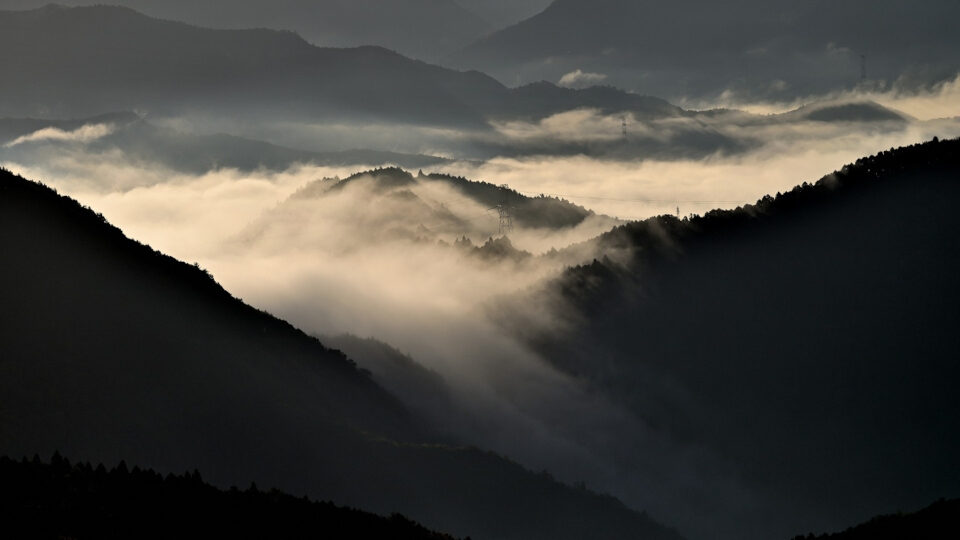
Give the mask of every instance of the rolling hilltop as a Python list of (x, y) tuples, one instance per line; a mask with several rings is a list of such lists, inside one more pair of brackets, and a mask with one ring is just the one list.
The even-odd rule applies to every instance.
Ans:
[[(506, 187), (444, 174), (413, 174), (397, 167), (388, 167), (354, 174), (344, 179), (328, 178), (308, 183), (279, 205), (265, 213), (242, 232), (240, 238), (246, 242), (271, 242), (275, 234), (290, 240), (303, 235), (306, 240), (320, 232), (323, 223), (329, 218), (322, 209), (341, 202), (360, 205), (350, 216), (353, 223), (350, 227), (352, 237), (377, 242), (395, 240), (430, 241), (443, 240), (448, 242), (464, 234), (486, 238), (498, 232), (497, 205), (507, 207), (515, 214), (514, 223), (517, 228), (556, 230), (573, 228), (590, 219), (613, 226), (618, 220), (597, 214), (587, 209), (559, 198), (543, 196), (529, 197)], [(325, 234), (320, 240), (327, 242)], [(354, 248), (359, 246), (346, 242)]]

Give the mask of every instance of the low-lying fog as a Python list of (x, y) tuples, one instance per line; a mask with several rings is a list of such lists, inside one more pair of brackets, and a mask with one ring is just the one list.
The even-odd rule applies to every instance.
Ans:
[[(26, 135), (6, 145), (8, 151), (24, 145), (49, 145), (42, 159), (18, 162), (15, 153), (0, 153), (3, 166), (30, 179), (44, 182), (100, 212), (129, 236), (188, 262), (198, 262), (233, 294), (318, 336), (350, 333), (384, 340), (444, 377), (455, 398), (452, 410), (437, 412), (437, 420), (465, 441), (506, 454), (535, 470), (548, 469), (566, 482), (585, 481), (589, 487), (610, 493), (668, 523), (689, 523), (690, 534), (707, 531), (712, 515), (749, 515), (759, 504), (718, 458), (669, 440), (567, 376), (555, 372), (536, 355), (508, 337), (484, 315), (492, 299), (521, 291), (559, 272), (565, 265), (588, 261), (598, 254), (584, 249), (560, 258), (540, 254), (590, 239), (617, 223), (606, 216), (592, 216), (573, 228), (516, 228), (509, 236), (514, 246), (536, 257), (484, 258), (452, 244), (465, 235), (477, 246), (499, 233), (497, 213), (443, 184), (422, 184), (385, 190), (363, 180), (334, 191), (318, 179), (348, 176), (371, 166), (330, 167), (299, 163), (282, 172), (220, 169), (197, 175), (181, 173), (162, 163), (144, 163), (114, 149), (91, 151), (88, 143), (110, 132), (110, 127), (87, 126), (75, 132), (47, 131)], [(956, 83), (929, 96), (869, 96), (874, 100), (912, 115), (900, 121), (832, 122), (803, 119), (745, 118), (738, 114), (684, 117), (647, 123), (629, 118), (627, 137), (659, 139), (667, 145), (693, 130), (714, 132), (742, 144), (742, 151), (712, 151), (696, 158), (650, 158), (640, 153), (627, 159), (576, 154), (493, 157), (479, 161), (454, 161), (426, 172), (449, 173), (512, 188), (526, 195), (553, 194), (608, 216), (635, 220), (662, 213), (702, 213), (712, 208), (731, 208), (818, 178), (862, 156), (933, 137), (960, 137), (960, 120), (941, 119), (960, 115), (960, 95)], [(622, 119), (589, 111), (573, 111), (540, 121), (492, 125), (501, 146), (530, 142), (619, 142)], [(445, 155), (457, 157), (450, 143), (475, 137), (471, 134), (406, 134), (399, 127), (366, 140), (374, 148), (383, 136), (409, 141), (381, 149), (430, 152), (432, 143), (446, 137)], [(454, 217), (445, 221), (436, 218), (441, 211)]]

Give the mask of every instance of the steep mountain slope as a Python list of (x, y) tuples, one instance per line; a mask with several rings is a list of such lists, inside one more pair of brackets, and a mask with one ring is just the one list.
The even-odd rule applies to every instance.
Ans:
[[(960, 493), (960, 438), (954, 426), (960, 422), (960, 365), (957, 361), (960, 254), (960, 213), (960, 139), (897, 149), (862, 160), (815, 183), (734, 211), (716, 211), (690, 219), (661, 217), (620, 227), (597, 240), (607, 252), (634, 253), (624, 264), (607, 259), (575, 269), (536, 298), (519, 301), (504, 328), (530, 328), (544, 308), (569, 315), (563, 329), (548, 327), (529, 341), (558, 367), (585, 379), (632, 410), (665, 437), (716, 456), (745, 480), (752, 498), (772, 506), (750, 524), (750, 534), (724, 514), (691, 529), (708, 530), (716, 537), (756, 538), (787, 535), (805, 529), (830, 530), (881, 512)], [(696, 520), (711, 512), (698, 507)]]
[(56, 453), (48, 465), (37, 459), (17, 462), (5, 457), (0, 459), (0, 511), (5, 529), (23, 539), (70, 538), (90, 539), (127, 538), (153, 539), (178, 538), (301, 538), (305, 535), (320, 537), (392, 538), (408, 540), (451, 540), (450, 536), (429, 531), (399, 515), (388, 518), (295, 497), (273, 490), (260, 492), (254, 483), (246, 490), (222, 491), (204, 482), (197, 472), (164, 476), (151, 470), (129, 469), (125, 462), (108, 471), (102, 464), (95, 468), (88, 463), (73, 464)]
[(371, 372), (373, 379), (399, 398), (409, 407), (423, 418), (431, 418), (449, 413), (454, 406), (452, 391), (447, 385), (446, 381), (437, 373), (424, 367), (415, 360), (387, 344), (372, 338), (361, 338), (348, 334), (322, 337), (323, 341), (361, 362), (360, 367)]
[(741, 0), (721, 3), (698, 0), (667, 2), (638, 2), (630, 0), (557, 0), (540, 14), (482, 39), (451, 58), (452, 65), (480, 69), (512, 84), (515, 78), (559, 80), (561, 76), (577, 69), (607, 75), (609, 83), (667, 97), (716, 95), (729, 88), (757, 96), (800, 96), (852, 85), (860, 78), (860, 55), (868, 55), (869, 79), (892, 81), (904, 75), (908, 84), (927, 83), (954, 77), (958, 69), (956, 40), (952, 38), (949, 22), (959, 14), (956, 2), (941, 0), (912, 4), (891, 0), (870, 3), (864, 0), (795, 2), (787, 0)]
[(204, 272), (131, 241), (96, 214), (42, 186), (0, 170), (0, 307), (0, 453), (17, 456), (62, 451), (75, 459), (114, 462), (124, 459), (166, 473), (200, 468), (216, 486), (243, 485), (250, 481), (384, 514), (401, 512), (433, 528), (478, 538), (677, 538), (676, 534), (609, 497), (563, 486), (545, 475), (536, 475), (498, 456), (475, 449), (418, 443), (437, 439), (397, 402), (343, 356), (286, 324), (231, 297)]
[[(0, 116), (83, 117), (114, 110), (143, 110), (158, 116), (186, 115), (192, 118), (226, 117), (236, 122), (344, 122), (348, 124), (384, 122), (487, 128), (487, 118), (517, 115), (518, 103), (526, 100), (479, 72), (457, 72), (409, 59), (382, 48), (331, 49), (314, 47), (293, 33), (264, 30), (212, 30), (150, 18), (126, 8), (99, 6), (79, 8), (48, 6), (34, 11), (0, 11), (0, 70), (9, 75), (0, 89)], [(576, 103), (563, 88), (550, 94), (540, 92), (533, 115), (544, 116), (565, 110)], [(660, 110), (669, 105), (618, 92), (619, 104), (639, 113), (654, 105)]]
[[(220, 29), (266, 28), (296, 32), (312, 43), (322, 46), (347, 47), (366, 45), (382, 46), (416, 58), (434, 59), (466, 45), (493, 29), (480, 17), (451, 0), (183, 0), (115, 0), (109, 4), (132, 8), (152, 16)], [(43, 0), (0, 0), (0, 9), (27, 9), (41, 7), (50, 3)], [(63, 0), (59, 4), (75, 6), (90, 5), (95, 3), (87, 0)]]
[[(221, 168), (234, 168), (243, 171), (262, 169), (283, 171), (298, 163), (331, 166), (364, 166), (393, 165), (411, 168), (429, 167), (449, 162), (440, 157), (361, 149), (331, 152), (315, 152), (284, 147), (261, 141), (224, 134), (200, 135), (186, 133), (155, 125), (133, 113), (116, 113), (76, 120), (0, 119), (0, 159), (30, 165), (43, 164), (65, 148), (96, 154), (111, 154), (119, 150), (124, 158), (145, 167), (161, 166), (172, 170), (198, 174)], [(102, 133), (89, 140), (84, 140), (81, 130), (92, 126), (106, 127)], [(80, 147), (74, 146), (71, 142), (80, 142)], [(60, 130), (55, 133), (41, 130)]]

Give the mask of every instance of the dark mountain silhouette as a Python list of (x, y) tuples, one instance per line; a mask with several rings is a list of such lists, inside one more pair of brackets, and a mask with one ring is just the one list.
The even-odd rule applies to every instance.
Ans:
[(5, 531), (23, 539), (72, 538), (87, 540), (114, 538), (162, 539), (169, 538), (296, 538), (311, 537), (393, 538), (409, 540), (445, 540), (453, 537), (430, 531), (398, 514), (389, 518), (296, 497), (275, 490), (260, 491), (254, 483), (244, 491), (233, 487), (225, 492), (205, 483), (198, 472), (162, 475), (152, 470), (130, 469), (124, 461), (109, 471), (101, 464), (95, 468), (89, 463), (73, 464), (56, 453), (48, 464), (38, 459), (17, 461), (0, 457), (0, 513)]
[[(420, 59), (436, 59), (468, 44), (494, 29), (484, 19), (451, 0), (352, 0), (347, 2), (336, 0), (113, 0), (110, 4), (132, 8), (151, 16), (219, 29), (264, 28), (293, 31), (319, 46), (350, 47), (365, 45), (382, 46)], [(0, 0), (0, 9), (29, 9), (41, 7), (49, 3), (44, 0)], [(90, 5), (94, 3), (86, 0), (62, 0), (59, 4), (75, 6)]]
[(61, 451), (79, 460), (114, 462), (124, 459), (164, 473), (200, 469), (214, 485), (225, 486), (251, 482), (383, 514), (400, 512), (431, 527), (477, 538), (633, 538), (674, 539), (679, 536), (612, 498), (561, 485), (548, 476), (534, 474), (501, 457), (472, 448), (420, 443), (443, 441), (343, 355), (285, 323), (236, 300), (201, 269), (177, 261), (129, 239), (94, 212), (42, 186), (0, 170), (0, 250), (5, 254), (0, 274), (0, 454), (19, 456)]
[(853, 122), (864, 123), (883, 122), (906, 123), (908, 119), (903, 114), (873, 102), (864, 102), (836, 103), (823, 103), (807, 105), (783, 115), (785, 117), (795, 117), (818, 122)]
[(916, 512), (891, 514), (876, 517), (867, 522), (850, 528), (838, 533), (817, 535), (811, 534), (796, 536), (793, 540), (897, 540), (907, 538), (918, 540), (947, 540), (960, 536), (960, 522), (956, 518), (960, 513), (960, 498), (950, 500), (940, 500), (931, 505)]
[(198, 174), (221, 168), (234, 168), (244, 171), (263, 169), (278, 171), (285, 170), (298, 163), (330, 166), (369, 165), (394, 165), (410, 168), (430, 167), (446, 163), (450, 160), (433, 156), (360, 149), (331, 152), (317, 152), (288, 148), (261, 141), (224, 134), (206, 135), (190, 134), (155, 125), (133, 113), (115, 113), (77, 120), (0, 119), (0, 156), (21, 163), (43, 163), (49, 159), (51, 148), (62, 145), (62, 141), (54, 141), (44, 144), (38, 142), (18, 145), (13, 149), (4, 146), (44, 128), (56, 128), (68, 132), (87, 126), (106, 124), (114, 128), (110, 134), (84, 145), (86, 151), (101, 152), (120, 150), (129, 159), (146, 167), (160, 165), (174, 170)]
[(727, 89), (739, 90), (749, 97), (779, 97), (802, 96), (855, 85), (860, 77), (860, 55), (868, 56), (868, 78), (893, 82), (903, 76), (902, 84), (926, 84), (955, 77), (958, 69), (957, 46), (948, 22), (960, 15), (955, 1), (935, 0), (914, 5), (897, 0), (871, 1), (863, 0), (794, 2), (789, 0), (740, 0), (720, 3), (703, 0), (683, 0), (672, 2), (638, 2), (631, 0), (556, 0), (542, 13), (481, 39), (449, 59), (452, 65), (480, 69), (512, 84), (516, 78), (557, 80), (576, 69), (605, 75), (610, 84), (668, 97), (716, 95)]
[[(101, 6), (78, 8), (48, 6), (34, 11), (0, 11), (0, 67), (7, 76), (0, 90), (0, 116), (65, 117), (93, 116), (108, 110), (143, 110), (159, 116), (221, 117), (243, 122), (284, 121), (402, 122), (487, 129), (487, 119), (520, 114), (540, 117), (569, 109), (579, 101), (567, 89), (539, 88), (532, 99), (535, 105), (528, 112), (529, 93), (515, 93), (489, 77), (477, 72), (458, 72), (416, 61), (379, 47), (336, 49), (314, 47), (292, 32), (263, 30), (212, 30), (151, 18), (125, 8)], [(614, 91), (617, 107), (648, 115), (651, 107), (668, 113), (673, 109), (661, 101)]]
[[(859, 161), (818, 181), (738, 209), (680, 220), (668, 215), (622, 226), (596, 240), (602, 252), (634, 254), (625, 262), (605, 259), (571, 270), (552, 286), (515, 304), (515, 316), (503, 318), (505, 329), (531, 328), (542, 310), (569, 314), (562, 332), (550, 327), (527, 339), (558, 367), (589, 382), (629, 408), (666, 438), (711, 452), (727, 462), (771, 509), (755, 517), (749, 532), (731, 516), (714, 516), (707, 529), (735, 531), (738, 538), (781, 536), (810, 527), (826, 531), (883, 511), (960, 493), (960, 437), (953, 427), (960, 422), (960, 364), (956, 363), (960, 260), (960, 213), (960, 139), (890, 150)], [(693, 521), (710, 513), (701, 508), (689, 527), (702, 530)]]

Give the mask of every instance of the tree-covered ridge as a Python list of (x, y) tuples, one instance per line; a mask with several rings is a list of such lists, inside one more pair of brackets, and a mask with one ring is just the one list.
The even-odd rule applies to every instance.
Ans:
[(502, 205), (510, 209), (516, 223), (521, 226), (530, 227), (558, 228), (575, 226), (588, 217), (594, 215), (593, 211), (560, 198), (542, 195), (531, 197), (523, 194), (505, 185), (497, 185), (482, 181), (474, 181), (463, 177), (445, 174), (433, 173), (419, 177), (426, 181), (442, 182), (453, 187), (466, 196), (484, 205), (491, 207)]
[(950, 540), (960, 537), (960, 499), (942, 499), (916, 512), (889, 514), (876, 517), (866, 522), (837, 533), (817, 535), (811, 534), (795, 536), (793, 540)]
[(678, 255), (696, 243), (726, 237), (775, 222), (780, 218), (816, 212), (826, 204), (838, 203), (851, 195), (855, 196), (864, 190), (903, 181), (904, 174), (920, 170), (931, 175), (949, 173), (960, 167), (960, 139), (934, 141), (886, 151), (859, 160), (812, 183), (804, 182), (788, 192), (764, 196), (755, 203), (729, 210), (715, 209), (700, 215), (693, 215), (680, 219), (668, 214), (622, 225), (599, 237), (596, 241), (603, 251), (634, 250), (637, 262), (651, 263), (665, 256)]
[(0, 457), (0, 516), (5, 530), (23, 539), (45, 539), (68, 538), (78, 540), (200, 538), (362, 538), (412, 540), (451, 540), (451, 536), (431, 531), (399, 514), (385, 517), (324, 502), (295, 497), (277, 490), (260, 491), (254, 483), (245, 490), (234, 488), (222, 490), (204, 482), (199, 472), (162, 475), (150, 469), (130, 468), (122, 461), (109, 471), (103, 464), (94, 467), (89, 463), (74, 463), (56, 453), (48, 464), (37, 457), (18, 461)]
[[(852, 522), (839, 516), (872, 516), (880, 509), (921, 504), (958, 492), (957, 431), (959, 365), (956, 361), (960, 255), (956, 232), (960, 226), (960, 140), (933, 141), (868, 156), (817, 181), (734, 210), (717, 210), (683, 219), (663, 216), (621, 226), (595, 240), (600, 255), (593, 263), (571, 269), (540, 291), (515, 301), (513, 310), (499, 304), (504, 329), (534, 327), (545, 308), (564, 315), (566, 324), (522, 336), (556, 367), (591, 384), (634, 412), (667, 440), (703, 448), (727, 462), (771, 508), (764, 516), (781, 538), (800, 530), (836, 530)], [(715, 499), (713, 523), (738, 521), (722, 500)]]
[[(293, 197), (303, 199), (338, 191), (359, 182), (371, 182), (375, 192), (388, 194), (423, 183), (443, 184), (482, 206), (492, 209), (501, 205), (509, 210), (517, 226), (535, 228), (559, 228), (576, 226), (595, 213), (563, 199), (545, 195), (527, 196), (505, 185), (497, 185), (482, 181), (473, 181), (464, 177), (438, 173), (425, 174), (421, 171), (415, 175), (399, 167), (382, 167), (367, 171), (359, 172), (343, 179), (333, 178), (316, 181), (299, 190)], [(449, 219), (457, 220), (465, 217), (449, 215)], [(449, 212), (444, 207), (437, 211)]]

